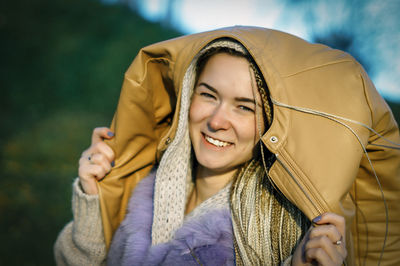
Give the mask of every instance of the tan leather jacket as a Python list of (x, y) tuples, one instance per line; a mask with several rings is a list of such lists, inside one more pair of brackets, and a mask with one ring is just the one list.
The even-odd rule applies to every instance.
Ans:
[(103, 223), (107, 245), (109, 244), (113, 233), (124, 217), (127, 202), (134, 187), (155, 165), (174, 136), (177, 125), (177, 116), (182, 82), (185, 71), (196, 54), (211, 41), (224, 37), (236, 39), (246, 47), (259, 67), (267, 83), (274, 105), (273, 124), (261, 139), (269, 149), (278, 157), (269, 174), (278, 188), (311, 219), (325, 212), (333, 212), (346, 216), (347, 225), (348, 265), (362, 265), (365, 257), (367, 265), (376, 265), (382, 249), (386, 228), (385, 207), (379, 186), (362, 146), (364, 146), (380, 181), (388, 209), (388, 233), (382, 265), (400, 265), (400, 151), (385, 147), (390, 144), (360, 124), (366, 125), (393, 142), (400, 143), (398, 127), (388, 106), (378, 93), (362, 67), (349, 54), (317, 44), (312, 44), (289, 34), (267, 29), (251, 27), (235, 27), (186, 36), (144, 47), (139, 53), (126, 73), (118, 106), (112, 125), (115, 136), (109, 143), (116, 153), (116, 167), (99, 185)]

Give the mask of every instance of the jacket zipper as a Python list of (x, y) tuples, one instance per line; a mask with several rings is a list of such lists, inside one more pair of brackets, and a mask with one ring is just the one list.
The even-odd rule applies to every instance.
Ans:
[(277, 161), (282, 165), (285, 170), (290, 176), (300, 189), (310, 202), (317, 211), (319, 215), (323, 213), (322, 212), (320, 208), (317, 205), (312, 199), (311, 197), (299, 182), (294, 176), (290, 170), (283, 162), (278, 155), (279, 154), (275, 154)]

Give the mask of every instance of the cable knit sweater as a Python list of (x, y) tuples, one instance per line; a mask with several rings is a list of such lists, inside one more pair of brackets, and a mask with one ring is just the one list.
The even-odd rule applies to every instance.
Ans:
[(73, 184), (72, 206), (73, 214), (73, 221), (72, 221), (66, 225), (59, 235), (54, 246), (54, 250), (55, 260), (57, 265), (105, 265), (106, 254), (107, 255), (101, 219), (98, 195), (87, 195), (82, 190), (78, 179), (77, 178)]

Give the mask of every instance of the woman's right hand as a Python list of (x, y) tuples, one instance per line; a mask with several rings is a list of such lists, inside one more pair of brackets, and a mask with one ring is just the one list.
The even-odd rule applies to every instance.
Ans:
[(103, 179), (107, 173), (109, 173), (114, 165), (114, 151), (102, 140), (113, 138), (114, 134), (106, 127), (100, 127), (93, 130), (91, 146), (83, 152), (79, 161), (79, 177), (82, 188), (85, 193), (93, 195), (98, 194), (97, 181)]
[(314, 224), (307, 233), (297, 248), (293, 256), (291, 265), (301, 266), (308, 265), (324, 265), (331, 266), (342, 265), (347, 256), (345, 228), (345, 217), (332, 213), (325, 213), (313, 219)]

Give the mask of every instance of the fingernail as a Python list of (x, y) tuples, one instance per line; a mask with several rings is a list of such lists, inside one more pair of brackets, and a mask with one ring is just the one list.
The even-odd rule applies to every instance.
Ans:
[(317, 223), (321, 220), (322, 216), (321, 218), (321, 215), (316, 217), (312, 220), (312, 222)]
[(112, 161), (111, 164), (112, 167), (116, 166), (115, 165), (115, 161)]
[(114, 135), (114, 133), (110, 131), (108, 133), (107, 131), (107, 135), (110, 137), (113, 137)]

